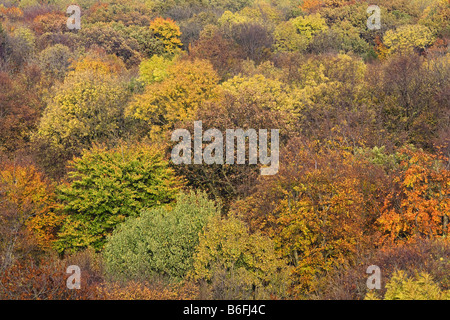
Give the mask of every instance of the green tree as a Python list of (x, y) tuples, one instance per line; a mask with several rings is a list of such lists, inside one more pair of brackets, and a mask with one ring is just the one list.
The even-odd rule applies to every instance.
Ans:
[(168, 59), (162, 56), (157, 55), (153, 55), (152, 57), (146, 60), (142, 61), (139, 67), (139, 80), (146, 84), (150, 84), (163, 81), (168, 75), (168, 70), (167, 72), (168, 67), (174, 63), (173, 60)]
[(60, 198), (64, 205), (64, 212), (67, 217), (63, 226), (58, 235), (59, 239), (56, 244), (57, 250), (61, 252), (80, 249), (91, 246), (98, 250), (102, 249), (107, 236), (120, 223), (124, 221), (126, 217), (138, 215), (143, 208), (149, 208), (171, 202), (181, 186), (181, 182), (175, 177), (173, 171), (163, 159), (162, 152), (154, 147), (143, 144), (138, 144), (133, 146), (123, 145), (108, 150), (104, 147), (94, 146), (92, 150), (84, 152), (82, 156), (70, 162), (70, 174), (71, 184), (59, 187)]
[(155, 208), (143, 212), (139, 217), (129, 219), (118, 228), (108, 240), (104, 253), (107, 274), (116, 279), (145, 279), (157, 275), (167, 276), (172, 279), (182, 279), (193, 266), (193, 256), (199, 240), (199, 233), (211, 217), (219, 215), (220, 209), (215, 202), (208, 200), (206, 193), (192, 193), (186, 194), (182, 193), (177, 196), (176, 204), (168, 206)]

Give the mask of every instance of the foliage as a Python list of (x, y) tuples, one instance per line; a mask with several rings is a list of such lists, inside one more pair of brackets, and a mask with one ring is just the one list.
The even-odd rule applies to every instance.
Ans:
[(365, 298), (372, 291), (367, 288), (367, 280), (368, 274), (366, 273), (368, 266), (373, 265), (380, 267), (382, 273), (381, 280), (381, 288), (375, 292), (377, 297), (383, 297), (386, 292), (386, 284), (393, 275), (400, 271), (405, 272), (410, 279), (414, 278), (417, 274), (427, 274), (431, 276), (442, 291), (450, 289), (450, 276), (448, 269), (450, 262), (450, 249), (449, 242), (444, 239), (440, 239), (430, 240), (423, 239), (413, 242), (396, 244), (392, 246), (384, 246), (361, 256), (358, 261), (354, 266), (347, 265), (335, 267), (330, 273), (325, 276), (321, 290), (311, 294), (308, 298), (312, 299), (331, 300), (360, 300)]
[(181, 32), (179, 26), (172, 20), (170, 18), (166, 19), (159, 17), (155, 19), (150, 23), (150, 28), (153, 32), (156, 39), (160, 40), (164, 44), (165, 50), (168, 54), (175, 54), (182, 45), (180, 40)]
[(219, 215), (219, 209), (213, 201), (207, 199), (207, 195), (203, 193), (196, 193), (192, 192), (188, 194), (179, 194), (176, 199), (176, 203), (172, 206), (159, 207), (145, 211), (138, 218), (130, 218), (117, 228), (108, 240), (104, 254), (107, 272), (113, 279), (130, 279), (141, 280), (148, 279), (157, 275), (165, 276), (171, 279), (182, 279), (193, 267), (193, 256), (199, 241), (199, 234), (210, 218)]
[(145, 121), (151, 125), (153, 132), (158, 132), (164, 129), (172, 128), (175, 122), (182, 120), (188, 121), (192, 120), (196, 111), (203, 102), (208, 100), (213, 99), (217, 96), (216, 85), (219, 78), (209, 62), (200, 60), (192, 61), (179, 61), (168, 67), (167, 71), (168, 75), (163, 81), (154, 83), (147, 86), (144, 93), (135, 97), (128, 107), (127, 114), (135, 118)]
[(82, 28), (80, 31), (80, 35), (85, 46), (89, 48), (94, 47), (100, 47), (106, 50), (107, 54), (114, 54), (119, 57), (130, 67), (139, 64), (141, 57), (139, 50), (139, 44), (135, 39), (126, 37), (124, 34), (112, 28), (112, 26), (107, 24), (98, 23), (88, 28)]
[(450, 172), (444, 165), (447, 159), (440, 159), (435, 155), (431, 155), (421, 150), (413, 150), (406, 148), (399, 151), (404, 158), (401, 162), (398, 174), (393, 179), (395, 186), (386, 199), (381, 216), (378, 221), (385, 241), (409, 241), (418, 237), (426, 237), (447, 236), (449, 231), (450, 202), (446, 195), (449, 191)]
[[(446, 291), (441, 291), (429, 274), (423, 273), (416, 275), (415, 279), (410, 278), (402, 271), (397, 271), (390, 279), (386, 285), (387, 291), (384, 297), (384, 300), (450, 300), (450, 292)], [(376, 294), (371, 292), (366, 297), (367, 300), (377, 300)]]
[(60, 44), (56, 44), (47, 48), (40, 53), (39, 59), (39, 63), (43, 71), (48, 77), (62, 81), (68, 71), (71, 64), (72, 53), (68, 47)]
[[(67, 28), (67, 0), (5, 0), (0, 5), (0, 299), (190, 299), (364, 299), (368, 293), (366, 267), (375, 264), (382, 269), (382, 287), (373, 298), (436, 297), (448, 294), (450, 279), (448, 263), (450, 123), (450, 55), (448, 51), (450, 6), (448, 0), (378, 0), (374, 2), (347, 0), (105, 0), (81, 0), (81, 30)], [(176, 141), (169, 141), (173, 129), (185, 129), (192, 135), (194, 121), (202, 120), (203, 131), (214, 128), (225, 134), (227, 129), (258, 130), (279, 129), (280, 160), (277, 175), (261, 176), (262, 163), (248, 164), (249, 144), (245, 140), (246, 164), (177, 164), (168, 161)], [(60, 271), (66, 263), (79, 265), (87, 272), (88, 290), (70, 293), (60, 285), (65, 279)], [(378, 5), (381, 11), (381, 29), (368, 29), (369, 5)], [(103, 278), (104, 246), (110, 243), (109, 277)], [(181, 204), (172, 203), (182, 186), (198, 193), (194, 196), (182, 194)], [(221, 153), (218, 149), (204, 140), (202, 149)]]
[(284, 261), (276, 255), (274, 242), (267, 237), (258, 233), (250, 234), (247, 226), (233, 215), (225, 219), (217, 217), (206, 226), (201, 235), (195, 258), (193, 275), (194, 279), (206, 281), (209, 283), (215, 299), (247, 299), (254, 298), (258, 299), (279, 298), (286, 298), (289, 282), (288, 278), (290, 269)]
[(134, 281), (130, 281), (123, 285), (117, 282), (108, 283), (105, 285), (98, 288), (99, 293), (102, 299), (109, 300), (193, 300), (198, 294), (198, 288), (189, 282), (180, 284), (159, 282), (145, 283)]
[(239, 62), (243, 55), (240, 51), (240, 48), (236, 42), (226, 37), (225, 33), (214, 26), (209, 26), (211, 30), (207, 27), (200, 33), (200, 38), (190, 46), (189, 51), (191, 59), (199, 59), (208, 60), (221, 77), (225, 79), (231, 76), (238, 68)]
[(41, 103), (35, 93), (31, 92), (27, 92), (27, 86), (20, 81), (14, 80), (7, 73), (0, 72), (0, 151), (7, 151), (11, 152), (24, 147), (29, 142), (32, 129), (34, 129), (39, 119), (39, 113), (42, 107)]
[(71, 181), (70, 185), (59, 187), (60, 197), (64, 205), (64, 212), (67, 216), (59, 233), (56, 245), (57, 251), (76, 250), (91, 246), (98, 250), (102, 250), (107, 235), (111, 233), (115, 226), (125, 221), (126, 217), (139, 215), (142, 209), (161, 205), (172, 201), (181, 184), (173, 175), (173, 171), (167, 167), (167, 163), (163, 160), (161, 152), (154, 147), (141, 144), (132, 146), (121, 145), (109, 150), (104, 147), (95, 146), (89, 151), (85, 151), (82, 156), (70, 162), (70, 166), (72, 170), (69, 174)]
[(56, 238), (56, 233), (62, 222), (62, 218), (58, 214), (59, 205), (54, 192), (54, 186), (48, 183), (40, 172), (33, 166), (28, 167), (10, 164), (5, 164), (0, 171), (0, 220), (1, 224), (0, 239), (0, 269), (15, 262), (19, 258), (38, 247), (41, 249), (49, 249)]
[(419, 49), (423, 49), (427, 46), (431, 45), (434, 40), (432, 33), (427, 27), (420, 25), (406, 25), (399, 27), (396, 31), (388, 30), (386, 33), (383, 40), (384, 44), (389, 47), (389, 53), (403, 51), (416, 48)]
[[(281, 167), (277, 178), (261, 180), (259, 190), (244, 200), (238, 202), (233, 210), (249, 223), (251, 230), (260, 230), (274, 239), (279, 252), (295, 266), (293, 277), (295, 294), (317, 290), (322, 275), (336, 266), (352, 262), (361, 250), (370, 248), (375, 237), (375, 231), (372, 226), (379, 210), (380, 202), (373, 196), (382, 192), (384, 181), (383, 174), (362, 159), (357, 159), (347, 150), (331, 143), (321, 146), (314, 143), (301, 143), (295, 139), (283, 150), (285, 165)], [(362, 172), (371, 172), (371, 179), (367, 180)], [(362, 181), (371, 181), (369, 184), (361, 184)]]
[[(59, 166), (64, 166), (64, 159), (69, 159), (74, 155), (79, 155), (83, 148), (89, 148), (94, 142), (101, 143), (113, 138), (119, 138), (124, 135), (126, 121), (123, 114), (124, 107), (130, 95), (127, 89), (113, 73), (109, 71), (109, 66), (102, 62), (94, 62), (85, 60), (82, 64), (78, 64), (78, 68), (68, 74), (65, 79), (63, 84), (58, 84), (40, 121), (37, 133), (33, 137), (34, 141), (46, 147), (42, 152), (42, 163), (50, 171), (61, 153), (67, 154), (60, 161)], [(45, 159), (50, 155), (51, 159)]]
[(7, 300), (88, 300), (100, 298), (96, 288), (97, 284), (89, 283), (85, 273), (82, 277), (83, 284), (80, 290), (69, 290), (66, 286), (66, 281), (69, 275), (65, 272), (68, 265), (63, 261), (54, 258), (52, 259), (43, 259), (37, 262), (31, 261), (22, 262), (15, 264), (6, 270), (2, 274), (0, 278), (0, 298)]
[(277, 28), (274, 33), (276, 41), (275, 47), (279, 51), (304, 51), (315, 34), (328, 28), (324, 19), (318, 14), (313, 15), (309, 15), (305, 17), (299, 16), (277, 26)]
[(168, 75), (167, 68), (173, 64), (173, 61), (158, 55), (154, 55), (149, 59), (145, 60), (140, 63), (139, 69), (140, 73), (139, 80), (143, 82), (147, 85), (163, 81)]

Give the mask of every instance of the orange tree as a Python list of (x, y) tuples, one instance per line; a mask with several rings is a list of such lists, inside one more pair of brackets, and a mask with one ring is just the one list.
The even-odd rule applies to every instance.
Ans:
[(22, 255), (18, 253), (26, 254), (36, 243), (42, 248), (49, 248), (55, 239), (56, 232), (61, 222), (62, 217), (57, 214), (58, 206), (53, 186), (46, 181), (41, 173), (36, 170), (34, 166), (23, 166), (10, 164), (6, 164), (0, 170), (0, 242), (1, 256), (4, 258), (0, 261), (4, 266), (12, 262)]
[(287, 258), (294, 267), (293, 278), (293, 293), (298, 296), (320, 289), (320, 278), (334, 267), (348, 263), (352, 264), (359, 255), (372, 246), (375, 233), (372, 226), (378, 215), (380, 203), (379, 197), (382, 193), (385, 176), (381, 169), (362, 158), (356, 156), (348, 149), (338, 146), (333, 142), (322, 143), (294, 140), (280, 153), (285, 155), (280, 162), (280, 170), (277, 176), (263, 179), (253, 195), (236, 204), (234, 208), (249, 224), (253, 231), (261, 230), (274, 239), (281, 254)]
[(449, 231), (450, 203), (450, 171), (448, 167), (448, 159), (439, 155), (435, 155), (419, 150), (404, 146), (399, 152), (403, 159), (393, 180), (394, 184), (385, 201), (381, 216), (378, 220), (383, 242), (398, 242), (415, 240), (419, 237), (433, 238), (439, 236), (447, 236)]

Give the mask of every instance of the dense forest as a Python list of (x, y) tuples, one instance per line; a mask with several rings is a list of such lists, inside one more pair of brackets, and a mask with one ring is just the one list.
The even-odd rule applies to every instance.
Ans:
[[(0, 0), (0, 299), (450, 299), (450, 52), (450, 1), (444, 0), (77, 0)], [(194, 121), (202, 121), (202, 132), (213, 128), (223, 133), (230, 129), (279, 130), (279, 171), (272, 175), (260, 175), (264, 163), (173, 163), (171, 153), (176, 144), (171, 133), (180, 128), (194, 134)], [(368, 286), (369, 265), (381, 269), (381, 288)], [(70, 289), (68, 266), (77, 266), (81, 272), (79, 289)], [(68, 28), (72, 21), (69, 5), (80, 7), (80, 28)], [(205, 138), (200, 150), (212, 149)]]

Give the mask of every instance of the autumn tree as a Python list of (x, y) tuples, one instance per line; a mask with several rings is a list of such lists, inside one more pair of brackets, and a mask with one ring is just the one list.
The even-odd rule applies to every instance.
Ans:
[(111, 149), (94, 145), (91, 151), (85, 150), (81, 156), (70, 162), (70, 183), (59, 188), (59, 196), (64, 206), (63, 210), (66, 217), (63, 225), (58, 234), (58, 239), (55, 246), (58, 251), (76, 251), (86, 247), (92, 247), (96, 250), (102, 250), (107, 237), (117, 225), (124, 221), (127, 217), (138, 216), (143, 208), (150, 208), (171, 202), (182, 184), (179, 179), (175, 178), (173, 171), (163, 159), (162, 152), (155, 147), (143, 144), (133, 145), (122, 144)]
[(422, 237), (433, 238), (440, 236), (447, 237), (450, 228), (449, 211), (450, 201), (448, 197), (450, 173), (445, 164), (448, 160), (422, 151), (408, 148), (404, 148), (399, 151), (404, 158), (399, 169), (393, 180), (394, 186), (385, 200), (383, 209), (378, 221), (383, 236), (382, 240), (388, 242), (412, 241)]
[[(450, 300), (450, 292), (447, 290), (442, 291), (429, 274), (423, 273), (418, 274), (413, 278), (408, 277), (404, 271), (400, 270), (391, 277), (386, 285), (387, 290), (384, 296), (383, 300)], [(379, 300), (378, 295), (374, 292), (369, 292), (365, 298), (365, 300)]]
[(356, 157), (347, 149), (331, 144), (320, 145), (316, 142), (303, 142), (299, 139), (295, 139), (281, 152), (280, 171), (277, 176), (261, 178), (256, 191), (251, 196), (236, 203), (232, 210), (237, 213), (249, 224), (250, 230), (263, 232), (274, 240), (280, 253), (294, 265), (293, 282), (295, 295), (299, 297), (322, 287), (321, 277), (335, 266), (354, 262), (355, 257), (371, 246), (376, 237), (376, 231), (373, 226), (381, 206), (379, 197), (384, 187), (384, 175), (382, 171), (364, 160)]
[(0, 151), (7, 152), (11, 152), (25, 147), (30, 141), (31, 132), (35, 127), (38, 121), (40, 112), (42, 108), (42, 103), (33, 91), (29, 91), (25, 83), (19, 80), (12, 79), (7, 73), (0, 72)]
[(128, 67), (139, 64), (142, 58), (139, 52), (139, 44), (135, 39), (127, 37), (119, 31), (115, 30), (112, 26), (107, 24), (98, 23), (88, 28), (82, 28), (80, 31), (80, 35), (83, 43), (87, 48), (98, 47), (105, 49), (108, 54), (114, 54), (122, 59), (126, 63)]
[(432, 33), (426, 26), (420, 25), (406, 25), (399, 27), (396, 31), (388, 30), (384, 36), (383, 40), (384, 44), (388, 47), (390, 53), (406, 51), (414, 49), (423, 50), (434, 42), (434, 38)]
[(56, 44), (58, 45), (51, 46), (40, 52), (39, 59), (39, 64), (44, 74), (52, 79), (62, 81), (67, 73), (72, 62), (73, 55), (68, 47), (60, 44)]
[(446, 103), (449, 99), (446, 93), (449, 83), (450, 65), (448, 56), (425, 59), (415, 54), (409, 55), (395, 55), (389, 58), (379, 71), (374, 70), (376, 74), (382, 77), (382, 82), (374, 78), (372, 89), (373, 95), (381, 109), (380, 113), (384, 128), (391, 133), (391, 139), (401, 144), (406, 143), (413, 143), (421, 147), (432, 149), (432, 142), (438, 131), (443, 129), (446, 125)]
[(321, 31), (328, 29), (328, 27), (324, 19), (318, 13), (313, 15), (309, 15), (304, 17), (300, 16), (278, 25), (274, 32), (275, 44), (275, 49), (278, 51), (298, 51), (296, 50), (304, 51), (312, 39), (314, 35)]
[(1, 227), (0, 231), (1, 245), (0, 269), (3, 270), (20, 258), (40, 249), (49, 249), (56, 238), (56, 233), (62, 221), (61, 217), (58, 214), (58, 205), (54, 188), (33, 165), (29, 166), (15, 165), (11, 163), (2, 167), (0, 171), (0, 217)]
[(154, 19), (150, 24), (150, 29), (153, 31), (154, 37), (162, 42), (165, 48), (165, 51), (169, 54), (173, 54), (177, 52), (182, 45), (180, 40), (181, 32), (179, 27), (174, 21), (169, 18), (165, 19), (161, 17)]
[(244, 56), (240, 48), (237, 43), (226, 37), (224, 32), (217, 28), (211, 28), (205, 27), (201, 34), (199, 39), (190, 46), (189, 51), (189, 56), (193, 59), (200, 59), (209, 60), (217, 72), (223, 79), (227, 79), (236, 72), (237, 72), (240, 60)]
[(47, 170), (57, 176), (64, 172), (64, 163), (74, 155), (79, 155), (83, 148), (89, 148), (93, 142), (103, 143), (113, 139), (123, 137), (127, 126), (123, 113), (124, 108), (128, 100), (130, 93), (117, 76), (113, 74), (111, 67), (106, 62), (93, 61), (88, 58), (77, 64), (74, 71), (70, 72), (66, 77), (63, 84), (57, 85), (40, 121), (37, 133), (33, 137), (40, 156), (40, 162)]
[(259, 233), (250, 234), (247, 226), (235, 216), (224, 218), (217, 216), (208, 223), (201, 233), (198, 248), (195, 255), (192, 277), (198, 281), (203, 282), (212, 299), (282, 299), (287, 297), (290, 283), (288, 279), (290, 268), (282, 258), (277, 255), (274, 242), (266, 236)]
[(136, 95), (127, 108), (127, 114), (132, 117), (147, 122), (151, 127), (152, 133), (157, 133), (164, 129), (172, 128), (177, 121), (192, 121), (196, 111), (203, 102), (217, 97), (218, 93), (216, 89), (218, 78), (216, 73), (209, 62), (200, 60), (193, 61), (179, 61), (167, 68), (168, 77), (162, 81), (154, 83), (146, 86), (144, 94)]
[[(223, 94), (218, 100), (205, 103), (199, 108), (195, 115), (195, 119), (202, 119), (203, 130), (214, 128), (224, 132), (228, 129), (241, 129), (245, 131), (251, 129), (257, 132), (261, 129), (279, 129), (280, 145), (284, 144), (293, 133), (293, 129), (290, 123), (292, 108), (294, 101), (290, 95), (290, 90), (279, 81), (268, 79), (261, 75), (256, 75), (252, 77), (236, 77), (224, 82), (221, 86)], [(249, 164), (247, 158), (246, 163), (230, 165), (224, 164), (212, 164), (199, 166), (185, 165), (174, 165), (175, 170), (186, 178), (190, 186), (207, 191), (213, 198), (224, 200), (224, 208), (227, 209), (232, 200), (248, 195), (256, 182), (256, 178), (259, 174), (261, 165)], [(193, 123), (182, 122), (175, 127), (186, 129), (193, 133)], [(245, 149), (247, 155), (249, 146), (246, 142)], [(226, 154), (225, 145), (222, 154)]]
[(257, 23), (243, 23), (234, 25), (231, 30), (232, 37), (239, 46), (240, 47), (244, 57), (245, 58), (253, 60), (257, 63), (259, 63), (267, 59), (271, 52), (271, 48), (273, 41), (272, 37), (266, 27)]

